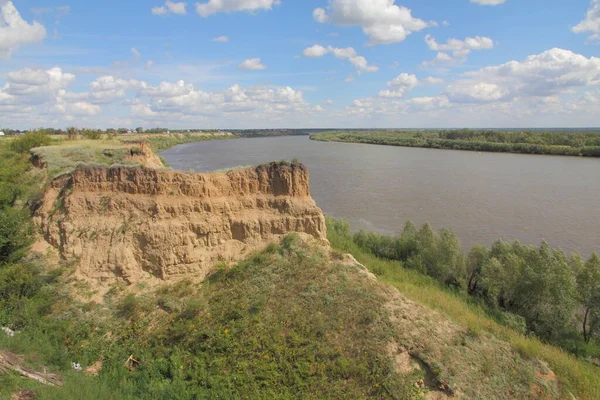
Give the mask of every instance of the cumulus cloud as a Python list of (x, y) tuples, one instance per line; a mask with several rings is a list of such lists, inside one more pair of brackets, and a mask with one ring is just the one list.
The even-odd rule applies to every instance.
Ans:
[(399, 100), (391, 98), (365, 98), (356, 100), (346, 107), (347, 116), (359, 116), (363, 117), (376, 115), (381, 116), (387, 116), (392, 118), (396, 117), (400, 114), (405, 115), (420, 114), (420, 113), (451, 109), (452, 105), (445, 95), (439, 95), (441, 96), (421, 97), (404, 100)]
[(440, 78), (428, 77), (420, 81), (414, 74), (401, 73), (391, 81), (387, 82), (389, 89), (380, 91), (378, 95), (381, 98), (399, 98), (404, 97), (406, 93), (420, 85), (427, 84), (435, 85), (444, 83), (444, 80)]
[(600, 0), (592, 0), (589, 8), (586, 13), (586, 18), (578, 24), (572, 28), (572, 31), (576, 33), (590, 33), (589, 39), (593, 41), (600, 41)]
[(359, 56), (354, 48), (350, 47), (344, 48), (337, 48), (330, 46), (324, 47), (318, 44), (307, 48), (303, 52), (303, 56), (311, 58), (316, 58), (324, 56), (328, 54), (332, 54), (339, 59), (347, 59), (356, 69), (359, 74), (366, 72), (375, 72), (379, 70), (379, 67), (373, 65), (369, 65), (368, 61), (363, 56)]
[(168, 11), (166, 7), (164, 6), (157, 6), (152, 8), (151, 9), (151, 13), (154, 15), (162, 16), (168, 14)]
[[(91, 82), (86, 92), (72, 92), (67, 89), (75, 81), (75, 75), (63, 72), (60, 68), (53, 68), (49, 70), (25, 69), (8, 73), (6, 85), (0, 89), (0, 114), (5, 121), (6, 114), (21, 113), (25, 110), (38, 116), (68, 120), (76, 118), (86, 118), (100, 115), (106, 105), (120, 102), (130, 107), (130, 117), (144, 120), (173, 121), (197, 120), (209, 116), (223, 118), (227, 116), (235, 117), (255, 118), (259, 121), (270, 120), (282, 121), (283, 116), (306, 116), (325, 111), (321, 105), (311, 105), (306, 102), (301, 91), (288, 86), (271, 86), (261, 85), (245, 87), (235, 83), (224, 90), (210, 92), (202, 90), (187, 81), (164, 81), (156, 85), (133, 79), (123, 79), (110, 75), (100, 77)], [(27, 121), (39, 121), (43, 120), (37, 117)]]
[(388, 82), (389, 90), (383, 90), (379, 92), (379, 97), (390, 98), (399, 98), (404, 96), (406, 92), (410, 91), (419, 84), (418, 78), (413, 74), (402, 73), (392, 80)]
[(428, 77), (426, 77), (423, 81), (424, 83), (433, 85), (442, 84), (445, 82), (444, 79), (430, 76)]
[(480, 103), (485, 102), (505, 101), (525, 97), (545, 97), (559, 95), (574, 90), (589, 88), (600, 85), (600, 58), (594, 57), (587, 58), (571, 51), (558, 48), (554, 48), (537, 55), (532, 55), (521, 61), (513, 61), (497, 66), (491, 66), (464, 74), (465, 78), (450, 85), (447, 89), (447, 94), (451, 101)]
[[(469, 54), (473, 51), (486, 50), (494, 48), (494, 41), (490, 38), (482, 36), (468, 37), (463, 40), (452, 38), (447, 41), (447, 43), (443, 44), (438, 43), (431, 35), (426, 35), (425, 40), (430, 50), (439, 52), (433, 60), (422, 63), (422, 66), (433, 66), (445, 63), (450, 63), (464, 61)], [(448, 55), (451, 51), (452, 56)]]
[(61, 68), (56, 67), (48, 70), (34, 69), (27, 68), (17, 71), (7, 73), (7, 82), (0, 91), (0, 104), (8, 105), (31, 104), (41, 104), (56, 98), (60, 90), (67, 88), (75, 79), (75, 75), (63, 72)]
[(212, 39), (213, 42), (225, 43), (230, 41), (229, 37), (227, 36), (220, 36)]
[(496, 6), (497, 5), (503, 4), (507, 1), (505, 0), (471, 0), (472, 3), (474, 3), (482, 5)]
[(243, 11), (250, 12), (255, 12), (261, 10), (270, 10), (274, 7), (272, 6), (281, 4), (281, 0), (210, 0), (205, 3), (196, 3), (196, 10), (199, 15), (206, 17), (221, 12), (226, 12), (226, 13)]
[(267, 68), (266, 65), (262, 64), (260, 58), (251, 58), (253, 59), (248, 59), (241, 63), (238, 67), (238, 69), (243, 70), (263, 70)]
[(451, 56), (447, 54), (442, 52), (438, 52), (436, 56), (433, 60), (429, 61), (424, 61), (419, 65), (424, 68), (431, 67), (446, 64), (450, 64), (456, 61)]
[(397, 43), (404, 40), (412, 33), (426, 28), (429, 24), (423, 20), (413, 17), (410, 9), (395, 4), (395, 0), (330, 0), (327, 9), (318, 8), (313, 11), (313, 18), (320, 23), (331, 23), (344, 26), (360, 26), (365, 34), (370, 40), (369, 45)]
[(187, 3), (183, 2), (175, 2), (170, 0), (166, 0), (165, 4), (162, 6), (156, 6), (151, 9), (152, 14), (162, 16), (170, 14), (184, 15), (188, 13), (186, 9)]
[(30, 24), (22, 18), (19, 12), (14, 5), (12, 1), (4, 2), (0, 1), (0, 59), (10, 58), (13, 52), (23, 45), (38, 43), (43, 41), (46, 36), (46, 30), (43, 25), (35, 21)]

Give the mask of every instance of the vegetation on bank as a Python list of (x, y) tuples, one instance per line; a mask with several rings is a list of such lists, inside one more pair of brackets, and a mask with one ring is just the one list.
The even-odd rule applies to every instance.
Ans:
[(316, 133), (309, 136), (313, 140), (372, 144), (413, 147), (477, 151), (488, 152), (501, 152), (531, 154), (575, 156), (600, 157), (600, 132), (524, 131), (520, 132), (485, 130), (415, 130), (393, 131), (336, 131)]
[[(418, 231), (409, 223), (402, 234), (395, 238), (364, 232), (351, 234), (347, 222), (328, 218), (328, 237), (334, 249), (350, 253), (383, 281), (399, 289), (402, 294), (419, 303), (442, 312), (458, 323), (476, 332), (488, 332), (510, 343), (525, 355), (547, 361), (562, 382), (578, 399), (600, 399), (598, 331), (594, 331), (596, 336), (587, 344), (572, 322), (579, 316), (572, 307), (575, 298), (581, 302), (582, 297), (570, 298), (576, 285), (575, 277), (589, 271), (596, 275), (600, 268), (596, 263), (597, 258), (591, 257), (586, 266), (575, 254), (567, 272), (561, 271), (569, 261), (559, 249), (550, 250), (544, 244), (540, 248), (497, 242), (490, 250), (476, 245), (467, 257), (463, 256), (455, 236), (450, 230), (443, 230), (438, 235), (426, 224)], [(508, 308), (497, 303), (500, 294), (512, 286), (514, 291), (513, 305)], [(600, 286), (584, 279), (580, 282), (589, 286), (583, 293), (594, 293), (593, 298), (600, 296)], [(497, 268), (507, 260), (520, 267), (520, 275), (514, 270), (501, 271)], [(549, 331), (541, 330), (538, 335), (533, 329), (545, 328), (555, 323), (557, 329)], [(468, 294), (474, 287), (474, 275), (479, 283), (473, 295)], [(481, 297), (487, 285), (491, 285), (487, 297)], [(545, 343), (549, 341), (562, 345), (564, 349)], [(565, 282), (564, 274), (571, 276), (571, 282)], [(550, 276), (541, 276), (546, 269)], [(519, 308), (518, 300), (526, 301)]]
[(236, 138), (239, 136), (231, 135), (220, 135), (216, 134), (198, 135), (186, 133), (181, 134), (173, 134), (169, 136), (148, 136), (146, 139), (155, 153), (159, 153), (168, 149), (182, 144), (207, 141), (212, 140), (222, 140)]

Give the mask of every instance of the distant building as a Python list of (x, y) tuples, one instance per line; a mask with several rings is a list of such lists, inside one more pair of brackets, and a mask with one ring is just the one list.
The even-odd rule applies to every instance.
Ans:
[(0, 136), (5, 136), (5, 133), (1, 131), (0, 132)]

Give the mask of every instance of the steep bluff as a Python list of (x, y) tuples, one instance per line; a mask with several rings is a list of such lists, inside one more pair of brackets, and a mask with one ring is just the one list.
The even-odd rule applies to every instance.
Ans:
[(163, 280), (184, 276), (204, 278), (217, 263), (241, 260), (250, 253), (291, 232), (301, 232), (326, 242), (325, 218), (310, 195), (308, 170), (300, 163), (287, 164), (273, 163), (255, 168), (208, 174), (195, 174), (143, 168), (81, 166), (71, 173), (53, 180), (45, 195), (44, 205), (38, 212), (37, 219), (46, 241), (59, 250), (63, 258), (76, 264), (76, 273), (83, 278), (108, 282), (120, 281), (130, 284), (152, 278)]

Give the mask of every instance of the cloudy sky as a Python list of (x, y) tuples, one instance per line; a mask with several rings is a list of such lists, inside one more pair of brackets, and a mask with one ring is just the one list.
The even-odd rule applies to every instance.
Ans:
[(600, 0), (205, 0), (181, 2), (168, 0), (0, 0), (0, 126), (25, 129), (42, 126), (136, 127), (209, 128), (344, 127), (600, 127)]

